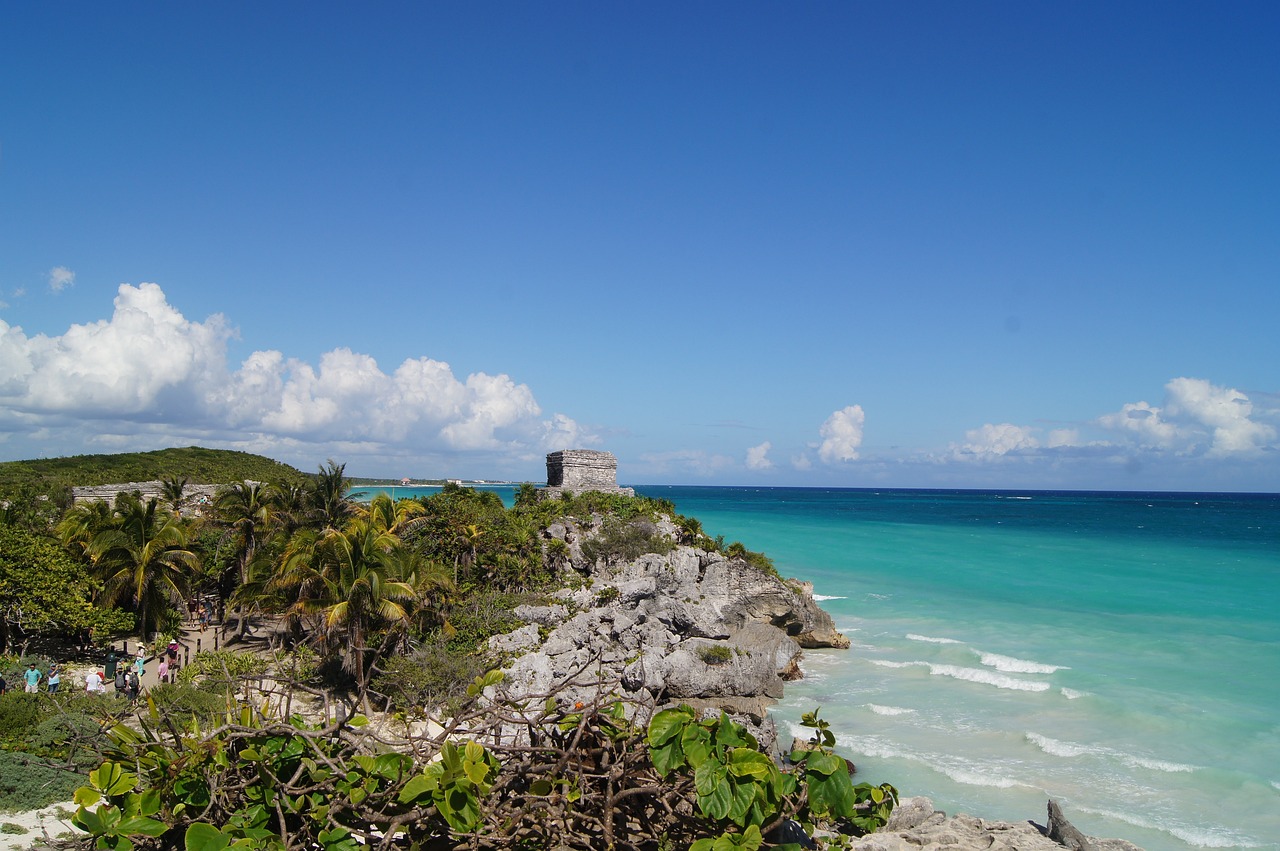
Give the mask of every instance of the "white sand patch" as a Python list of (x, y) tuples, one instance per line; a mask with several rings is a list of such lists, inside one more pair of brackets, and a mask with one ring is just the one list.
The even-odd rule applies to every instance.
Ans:
[(0, 813), (0, 823), (15, 824), (27, 829), (27, 833), (22, 834), (0, 833), (0, 851), (22, 851), (47, 834), (51, 838), (57, 838), (66, 833), (80, 831), (71, 823), (70, 818), (77, 808), (73, 802), (69, 801), (50, 805), (44, 808), (17, 813)]

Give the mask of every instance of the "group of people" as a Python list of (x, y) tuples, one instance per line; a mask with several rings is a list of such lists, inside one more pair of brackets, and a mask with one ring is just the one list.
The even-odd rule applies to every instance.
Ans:
[[(110, 648), (105, 658), (103, 670), (91, 670), (85, 677), (85, 691), (90, 694), (106, 694), (108, 682), (112, 683), (116, 694), (136, 703), (142, 688), (141, 681), (146, 672), (147, 657), (145, 647), (139, 646), (137, 655), (130, 663), (126, 649), (118, 654), (115, 647)], [(51, 664), (46, 675), (33, 661), (23, 673), (24, 690), (28, 693), (39, 693), (43, 682), (49, 694), (56, 694), (61, 686), (62, 672), (58, 663)], [(157, 674), (160, 683), (168, 683), (175, 680), (178, 669), (178, 655), (180, 647), (177, 641), (171, 641), (166, 648), (155, 653), (158, 664)], [(8, 682), (0, 671), (0, 696), (8, 690)]]

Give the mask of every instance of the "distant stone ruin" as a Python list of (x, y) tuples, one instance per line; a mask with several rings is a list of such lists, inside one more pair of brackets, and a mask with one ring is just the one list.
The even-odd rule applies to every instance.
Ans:
[[(163, 481), (135, 482), (94, 486), (72, 487), (73, 504), (91, 501), (100, 501), (113, 502), (119, 493), (136, 493), (145, 501), (153, 498), (164, 501)], [(220, 486), (203, 484), (187, 484), (184, 489), (184, 506), (194, 514), (201, 515), (211, 506)]]
[(634, 496), (634, 489), (619, 487), (616, 482), (617, 460), (610, 452), (578, 449), (553, 452), (546, 455), (547, 471), (547, 486), (539, 492), (542, 498), (558, 498), (564, 491), (575, 494), (589, 491), (596, 491)]

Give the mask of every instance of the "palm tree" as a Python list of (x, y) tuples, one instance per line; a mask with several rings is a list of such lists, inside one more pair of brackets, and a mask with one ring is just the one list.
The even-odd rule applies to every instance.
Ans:
[(161, 480), (161, 494), (170, 509), (176, 514), (180, 514), (188, 499), (185, 492), (189, 479), (185, 477), (180, 478), (172, 477), (167, 477)]
[(64, 516), (57, 527), (57, 532), (62, 544), (79, 557), (88, 558), (88, 549), (95, 536), (113, 526), (115, 519), (111, 504), (104, 500), (91, 500), (75, 504)]
[[(344, 669), (354, 677), (362, 699), (367, 689), (372, 661), (389, 647), (411, 620), (415, 590), (399, 573), (406, 562), (398, 538), (364, 519), (355, 519), (342, 530), (330, 530), (314, 535), (299, 532), (287, 555), (276, 587), (285, 582), (297, 590), (299, 598), (291, 608), (298, 615), (315, 614), (321, 616), (325, 640), (332, 646), (337, 642), (344, 646)], [(384, 638), (379, 647), (372, 647), (371, 638), (381, 632)]]
[(426, 522), (426, 508), (420, 501), (409, 499), (394, 501), (385, 493), (378, 493), (370, 502), (363, 514), (377, 527), (396, 536), (403, 542), (409, 542), (419, 534)]
[[(218, 520), (228, 527), (219, 540), (219, 548), (225, 543), (233, 547), (237, 577), (237, 588), (249, 582), (249, 567), (256, 557), (273, 524), (274, 491), (271, 487), (257, 483), (244, 482), (231, 485), (218, 491), (214, 501), (214, 507)], [(244, 637), (249, 619), (244, 608), (239, 608), (237, 635)]]
[(156, 497), (144, 502), (134, 494), (119, 494), (116, 499), (113, 525), (94, 535), (86, 551), (104, 584), (100, 600), (109, 606), (127, 598), (138, 611), (139, 639), (145, 643), (156, 612), (166, 604), (177, 605), (184, 599), (188, 585), (188, 574), (198, 561), (195, 554), (186, 549), (188, 538), (181, 519), (160, 507)]
[(309, 520), (321, 528), (327, 530), (336, 530), (341, 528), (346, 521), (356, 514), (356, 506), (346, 497), (350, 486), (345, 476), (345, 464), (339, 465), (331, 459), (321, 469), (306, 491)]

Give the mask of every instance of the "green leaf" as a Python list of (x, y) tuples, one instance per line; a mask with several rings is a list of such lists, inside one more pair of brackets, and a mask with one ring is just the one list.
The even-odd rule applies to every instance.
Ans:
[(81, 806), (72, 817), (72, 823), (77, 827), (92, 835), (99, 835), (106, 832), (106, 827), (99, 813)]
[(90, 807), (98, 803), (102, 798), (101, 793), (95, 788), (88, 786), (78, 787), (73, 796), (73, 801), (77, 804), (83, 807)]
[(680, 747), (683, 751), (685, 760), (695, 769), (707, 759), (711, 752), (711, 732), (700, 725), (691, 724), (686, 726), (679, 740)]
[(154, 837), (160, 836), (167, 832), (169, 827), (166, 823), (152, 818), (140, 816), (133, 816), (121, 820), (116, 831), (125, 835), (144, 835)]
[(439, 788), (438, 777), (421, 774), (412, 777), (402, 788), (398, 797), (399, 802), (403, 804), (416, 804)]
[(185, 835), (185, 851), (220, 851), (231, 844), (231, 838), (212, 825), (202, 822), (194, 822), (188, 828)]
[(728, 768), (731, 774), (740, 777), (751, 777), (759, 779), (767, 778), (775, 768), (771, 760), (764, 754), (748, 748), (740, 747), (733, 749), (729, 755)]
[(681, 742), (677, 737), (658, 747), (650, 747), (650, 758), (659, 774), (664, 777), (674, 770), (685, 764), (685, 755), (681, 747)]
[(137, 787), (137, 776), (126, 771), (116, 763), (108, 761), (103, 763), (98, 769), (91, 771), (89, 776), (91, 784), (108, 797), (122, 795)]
[(647, 735), (647, 741), (651, 748), (662, 745), (681, 733), (685, 726), (694, 720), (694, 711), (685, 705), (677, 708), (664, 710), (656, 714), (650, 723)]
[(692, 843), (689, 848), (689, 851), (712, 851), (713, 845), (715, 840), (711, 838), (702, 838)]
[(835, 754), (819, 752), (812, 752), (806, 763), (808, 772), (830, 776), (842, 773), (847, 775), (847, 766), (844, 760)]

